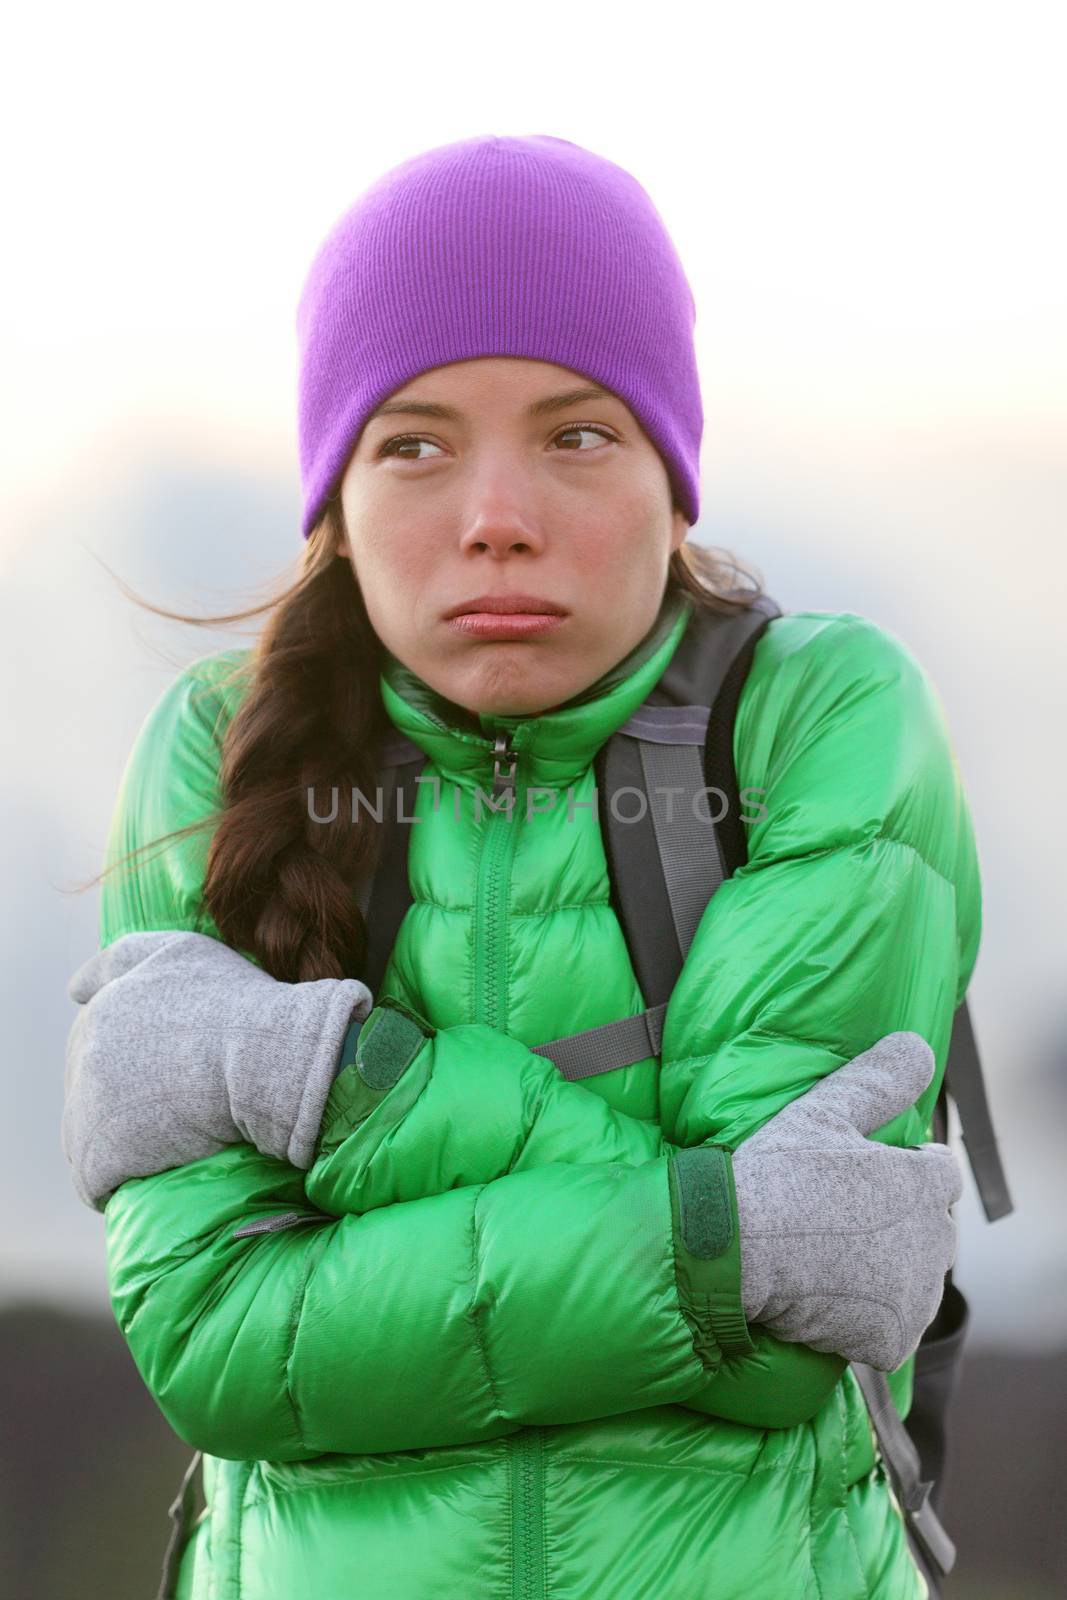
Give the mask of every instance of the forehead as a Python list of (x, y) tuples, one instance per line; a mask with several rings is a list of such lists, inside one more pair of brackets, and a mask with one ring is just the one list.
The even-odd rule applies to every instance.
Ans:
[(461, 419), (466, 410), (484, 406), (505, 405), (532, 417), (590, 402), (625, 404), (612, 391), (589, 376), (552, 363), (527, 358), (493, 357), (466, 359), (426, 370), (400, 385), (370, 413), (367, 420), (404, 411), (445, 418)]

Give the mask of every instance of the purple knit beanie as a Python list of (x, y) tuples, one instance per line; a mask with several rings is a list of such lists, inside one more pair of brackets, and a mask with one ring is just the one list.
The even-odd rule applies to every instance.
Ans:
[(318, 249), (301, 294), (296, 319), (300, 356), (298, 395), (299, 456), (304, 498), (302, 533), (307, 538), (340, 482), (369, 414), (389, 395), (423, 371), (455, 361), (493, 355), (527, 357), (564, 366), (603, 385), (626, 403), (664, 460), (677, 499), (691, 525), (699, 516), (699, 459), (703, 414), (693, 341), (695, 300), (664, 224), (643, 187), (625, 169), (567, 140), (548, 135), (490, 136), (462, 140), (424, 152), (384, 173), (339, 220)]

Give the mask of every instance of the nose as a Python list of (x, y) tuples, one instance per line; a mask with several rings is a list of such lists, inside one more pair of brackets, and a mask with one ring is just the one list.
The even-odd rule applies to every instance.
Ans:
[(514, 552), (540, 552), (544, 547), (545, 541), (536, 517), (517, 494), (504, 485), (498, 484), (477, 494), (467, 525), (461, 537), (462, 552), (486, 553), (498, 559)]

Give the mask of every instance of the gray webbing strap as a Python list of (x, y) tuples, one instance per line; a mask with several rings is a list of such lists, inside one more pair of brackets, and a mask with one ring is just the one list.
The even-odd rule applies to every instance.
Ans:
[(859, 1385), (868, 1409), (879, 1447), (909, 1529), (928, 1559), (943, 1576), (953, 1569), (956, 1558), (955, 1545), (941, 1523), (929, 1499), (933, 1483), (922, 1479), (918, 1454), (893, 1401), (892, 1394), (885, 1374), (862, 1363), (851, 1362), (851, 1369)]
[[(709, 716), (708, 706), (655, 704), (646, 701), (617, 732), (638, 742), (644, 786), (678, 948), (678, 969), (684, 961), (705, 908), (724, 878), (723, 860), (703, 786), (703, 752)], [(640, 1013), (532, 1047), (535, 1052), (551, 1058), (565, 1077), (579, 1079), (613, 1071), (659, 1054), (667, 1003), (660, 1003)], [(616, 792), (610, 748), (607, 769), (609, 790)]]
[[(679, 737), (693, 735), (692, 742), (668, 744), (641, 734), (639, 747), (654, 828), (679, 949), (684, 963), (705, 907), (723, 880), (723, 863), (706, 796), (700, 795), (703, 784), (703, 747), (707, 724), (708, 708), (669, 708), (694, 713), (703, 709), (703, 726), (696, 719), (677, 729)], [(647, 707), (645, 717), (656, 708)]]
[(709, 715), (709, 707), (697, 705), (674, 706), (646, 702), (632, 714), (618, 731), (640, 740), (659, 745), (697, 745), (702, 747), (706, 738)]
[(202, 1451), (197, 1450), (186, 1468), (176, 1496), (170, 1507), (168, 1513), (173, 1525), (164, 1558), (162, 1571), (156, 1600), (174, 1600), (182, 1555), (191, 1530), (195, 1500), (195, 1476), (202, 1459)]
[(550, 1058), (565, 1078), (577, 1080), (633, 1064), (659, 1054), (666, 1003), (632, 1016), (532, 1047), (532, 1052)]
[(946, 1072), (946, 1087), (956, 1106), (964, 1146), (987, 1221), (991, 1222), (1011, 1213), (1014, 1209), (994, 1130), (981, 1063), (977, 1048), (968, 1002), (965, 997), (954, 1016)]

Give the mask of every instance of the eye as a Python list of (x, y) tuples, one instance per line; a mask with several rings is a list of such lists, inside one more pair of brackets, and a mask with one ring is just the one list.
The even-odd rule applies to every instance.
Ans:
[(400, 456), (398, 451), (394, 450), (393, 446), (407, 446), (425, 444), (438, 448), (433, 441), (423, 436), (411, 435), (404, 435), (391, 438), (383, 443), (379, 448), (377, 452), (378, 457), (393, 455), (400, 459), (415, 461), (427, 458), (409, 455)]
[[(583, 433), (594, 434), (613, 442), (615, 436), (606, 429), (595, 425), (573, 424), (563, 430), (553, 438), (554, 443), (568, 436), (579, 435)], [(568, 453), (587, 453), (580, 448), (570, 452)]]
[[(428, 458), (413, 454), (401, 454), (402, 451), (424, 444), (440, 449), (434, 442), (425, 436), (407, 434), (390, 438), (379, 447), (377, 454), (378, 458), (390, 456), (409, 461), (420, 461)], [(588, 434), (596, 435), (611, 442), (615, 442), (615, 436), (605, 428), (595, 425), (572, 424), (559, 432), (552, 440), (554, 444), (563, 439)], [(566, 453), (589, 453), (580, 446), (576, 449), (569, 449)]]

